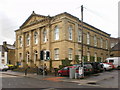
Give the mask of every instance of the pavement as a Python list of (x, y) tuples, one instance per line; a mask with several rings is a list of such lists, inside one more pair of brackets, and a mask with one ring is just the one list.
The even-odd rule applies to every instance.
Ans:
[[(93, 85), (97, 84), (99, 81), (106, 80), (112, 78), (114, 78), (114, 75), (113, 74), (109, 74), (111, 73), (109, 72), (100, 73), (89, 76), (87, 76), (83, 79), (71, 79), (68, 77), (62, 77), (51, 75), (44, 76), (42, 75), (38, 75), (35, 73), (28, 73), (25, 77), (25, 74), (21, 72), (8, 71), (6, 72), (2, 72), (2, 74), (12, 75), (15, 76), (20, 76), (29, 78), (33, 78), (41, 80), (48, 80), (56, 82), (60, 81), (61, 82), (65, 82), (76, 83), (80, 85), (92, 84)], [(107, 73), (104, 75), (102, 74)]]

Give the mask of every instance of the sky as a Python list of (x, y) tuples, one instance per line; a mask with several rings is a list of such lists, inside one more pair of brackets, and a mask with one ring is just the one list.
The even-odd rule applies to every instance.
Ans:
[(82, 4), (84, 8), (83, 13), (83, 21), (109, 34), (111, 34), (111, 37), (118, 37), (118, 3), (120, 0), (0, 0), (0, 45), (4, 42), (2, 41), (7, 41), (7, 43), (12, 44), (14, 43), (15, 39), (15, 30), (19, 29), (19, 28), (31, 14), (33, 10), (37, 14), (48, 16), (48, 15), (52, 16), (56, 15), (60, 13), (67, 12), (77, 17), (81, 20), (81, 6)]

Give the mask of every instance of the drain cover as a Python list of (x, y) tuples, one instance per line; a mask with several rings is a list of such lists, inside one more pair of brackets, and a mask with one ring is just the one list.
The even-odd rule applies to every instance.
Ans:
[(89, 82), (86, 84), (90, 84), (95, 85), (98, 83), (94, 82)]

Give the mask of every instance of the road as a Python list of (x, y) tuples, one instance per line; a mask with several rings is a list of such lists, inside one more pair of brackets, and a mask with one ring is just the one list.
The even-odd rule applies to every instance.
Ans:
[[(100, 76), (90, 76), (90, 79), (94, 79), (93, 80), (97, 78), (100, 79), (98, 78), (110, 76), (111, 75), (112, 77), (106, 79), (106, 78), (105, 79), (100, 81), (95, 84), (84, 84), (82, 85), (78, 83), (66, 82), (56, 81), (46, 80), (42, 80), (41, 78), (41, 80), (34, 78), (27, 77), (21, 76), (17, 76), (2, 74), (0, 74), (0, 76), (2, 79), (2, 87), (5, 88), (43, 88), (47, 90), (48, 88), (48, 90), (52, 88), (117, 88), (118, 86), (118, 71), (116, 70), (112, 71), (108, 71), (101, 73), (100, 72)], [(120, 74), (120, 71), (119, 72)]]
[(4, 74), (0, 77), (2, 77), (2, 88), (47, 88), (45, 89), (52, 88), (95, 88), (91, 86), (85, 86), (83, 85), (84, 86), (78, 85), (75, 83), (60, 82), (59, 81), (57, 82), (45, 80), (40, 80), (33, 78), (24, 77), (18, 76), (4, 75)]

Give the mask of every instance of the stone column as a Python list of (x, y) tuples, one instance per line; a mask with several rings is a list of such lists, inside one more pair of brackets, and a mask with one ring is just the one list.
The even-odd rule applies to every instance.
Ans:
[[(65, 55), (62, 55), (62, 59), (68, 58), (68, 47), (66, 43), (66, 40), (68, 40), (68, 31), (67, 33), (68, 28), (68, 24), (66, 23), (68, 23), (66, 18), (65, 17), (62, 21), (62, 25), (63, 23), (62, 28), (63, 36), (62, 34), (63, 37), (62, 38), (64, 41), (62, 47), (64, 49), (61, 50), (61, 54), (63, 54)], [(63, 52), (65, 53), (62, 53)]]
[(21, 63), (23, 67), (25, 66), (26, 62), (25, 54), (26, 56), (25, 47), (25, 33), (22, 33), (22, 39), (23, 37), (22, 42), (22, 60), (25, 60), (23, 61), (25, 62), (21, 61), (23, 62)]
[(30, 52), (30, 63), (29, 61), (31, 67), (33, 64), (33, 62), (32, 63), (31, 60), (33, 61), (34, 57), (33, 54), (33, 35), (31, 30), (30, 33), (30, 47), (29, 45)]
[(38, 28), (38, 57), (37, 66), (41, 65), (40, 64), (40, 57), (41, 45), (41, 30), (42, 29)]

